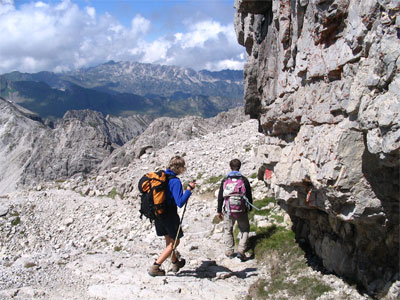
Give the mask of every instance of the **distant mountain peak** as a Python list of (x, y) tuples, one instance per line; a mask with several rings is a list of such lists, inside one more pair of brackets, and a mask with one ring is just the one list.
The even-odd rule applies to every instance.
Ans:
[(69, 110), (76, 110), (89, 109), (99, 111), (105, 115), (151, 114), (157, 116), (165, 116), (178, 117), (186, 115), (196, 115), (206, 117), (211, 117), (221, 112), (243, 104), (243, 72), (231, 70), (215, 71), (196, 71), (192, 69), (183, 67), (124, 61), (109, 61), (103, 64), (65, 73), (40, 72), (34, 74), (15, 72), (0, 76), (2, 83), (1, 91), (3, 95), (17, 98), (20, 104), (46, 118), (60, 118)]

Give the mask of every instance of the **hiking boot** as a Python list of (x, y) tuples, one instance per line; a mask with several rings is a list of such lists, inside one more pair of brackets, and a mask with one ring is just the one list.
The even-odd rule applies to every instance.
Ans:
[(165, 276), (165, 271), (161, 269), (160, 270), (160, 265), (154, 264), (153, 264), (148, 271), (148, 273), (149, 275), (154, 277), (157, 276)]
[(180, 269), (184, 267), (186, 262), (185, 259), (182, 258), (181, 260), (177, 260), (176, 262), (172, 262), (172, 266), (171, 271), (175, 273), (177, 273)]
[(239, 252), (236, 257), (239, 258), (240, 261), (242, 262), (246, 261), (246, 257), (244, 253)]

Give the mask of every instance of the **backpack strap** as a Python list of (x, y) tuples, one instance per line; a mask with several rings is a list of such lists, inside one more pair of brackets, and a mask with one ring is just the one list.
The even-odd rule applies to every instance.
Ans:
[[(169, 174), (165, 172), (166, 177), (166, 181), (165, 181), (167, 192), (166, 190), (166, 195), (170, 192), (168, 192), (169, 190), (169, 181), (174, 178), (178, 178), (175, 176), (177, 175)], [(167, 197), (165, 202), (166, 206), (167, 207), (171, 206), (171, 202), (170, 204)]]
[(172, 178), (177, 178), (176, 175), (169, 174), (165, 173), (167, 180), (168, 181)]

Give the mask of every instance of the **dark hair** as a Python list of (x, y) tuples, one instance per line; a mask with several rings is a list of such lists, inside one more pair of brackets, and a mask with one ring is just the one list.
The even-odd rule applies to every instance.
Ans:
[(234, 159), (230, 161), (230, 167), (232, 171), (239, 171), (241, 166), (241, 163), (239, 159)]

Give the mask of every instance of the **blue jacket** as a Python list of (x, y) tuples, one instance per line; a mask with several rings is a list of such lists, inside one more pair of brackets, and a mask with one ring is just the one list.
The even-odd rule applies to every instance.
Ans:
[(183, 188), (181, 182), (179, 178), (177, 178), (175, 173), (169, 169), (168, 168), (165, 172), (170, 178), (168, 184), (168, 188), (166, 196), (167, 204), (170, 205), (177, 206), (181, 208), (187, 201), (191, 195), (191, 191), (187, 190), (183, 193)]

